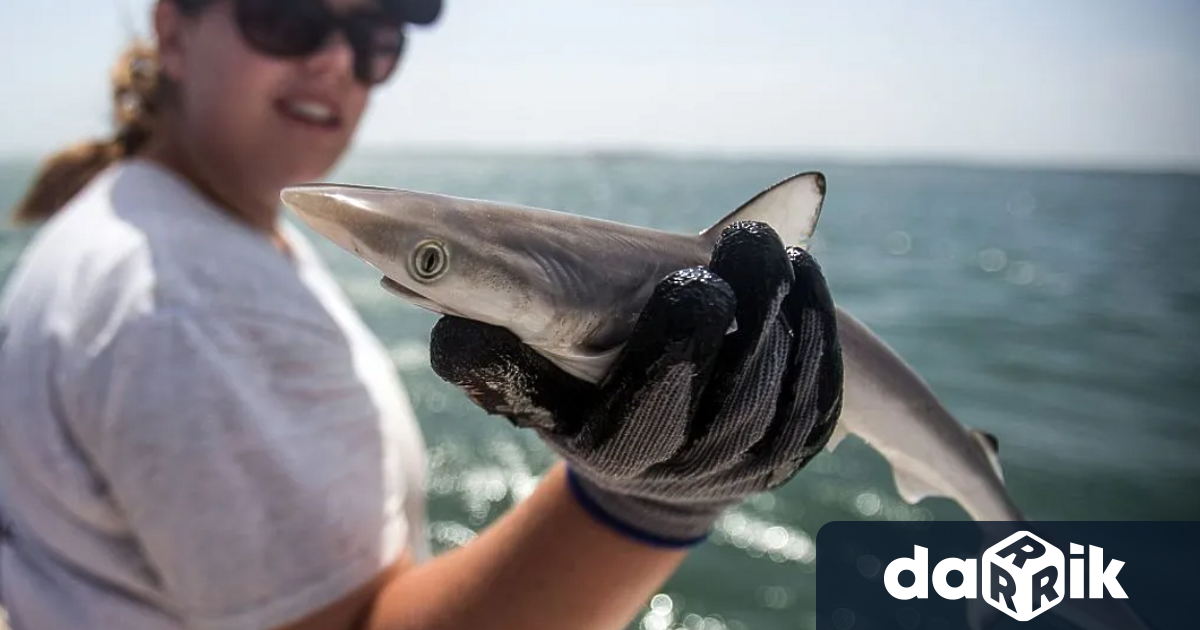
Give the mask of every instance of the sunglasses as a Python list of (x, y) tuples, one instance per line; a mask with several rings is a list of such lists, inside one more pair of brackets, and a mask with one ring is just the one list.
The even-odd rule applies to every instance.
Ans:
[(358, 81), (368, 86), (382, 83), (392, 75), (398, 65), (406, 40), (404, 21), (377, 8), (359, 8), (344, 12), (335, 12), (322, 0), (235, 0), (235, 19), (242, 36), (252, 48), (265, 55), (286, 58), (297, 58), (310, 55), (320, 50), (335, 32), (342, 32), (354, 53), (354, 75)]

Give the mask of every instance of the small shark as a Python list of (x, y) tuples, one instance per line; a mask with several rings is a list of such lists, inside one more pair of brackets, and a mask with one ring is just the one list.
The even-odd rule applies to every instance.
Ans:
[[(378, 270), (385, 290), (432, 312), (475, 320), (504, 327), (569, 374), (593, 383), (605, 376), (659, 280), (679, 269), (707, 264), (722, 229), (736, 222), (750, 220), (768, 223), (787, 245), (806, 246), (817, 226), (826, 193), (826, 179), (821, 172), (800, 172), (763, 190), (697, 235), (669, 232), (525, 205), (374, 186), (316, 183), (285, 187), (280, 198), (308, 227)], [(893, 350), (856, 317), (837, 306), (837, 324), (845, 368), (843, 410), (827, 449), (832, 450), (849, 434), (856, 435), (883, 456), (890, 466), (898, 493), (910, 505), (932, 496), (952, 499), (985, 528), (1002, 526), (995, 520), (1032, 528), (1006, 492), (994, 435), (965, 427), (942, 405), (927, 383)], [(1064, 600), (1053, 613), (1089, 630), (1146, 629), (1134, 613), (1118, 600)], [(999, 613), (978, 599), (968, 606), (969, 626), (975, 630), (993, 625)]]
[[(423, 308), (508, 328), (528, 345), (573, 376), (597, 383), (611, 366), (658, 281), (677, 269), (707, 264), (721, 231), (735, 221), (752, 220), (769, 224), (787, 245), (806, 246), (816, 228), (826, 194), (826, 178), (819, 172), (801, 172), (768, 187), (698, 234), (666, 232), (542, 208), (429, 193), (361, 185), (307, 184), (284, 188), (280, 198), (313, 230), (380, 271), (386, 290)], [(843, 413), (827, 448), (834, 449), (848, 433), (859, 436), (890, 463), (898, 492), (910, 504), (932, 496), (949, 497), (979, 521), (1024, 521), (1005, 489), (997, 456), (997, 440), (988, 433), (968, 429), (954, 419), (921, 378), (861, 321), (837, 306), (837, 321), (845, 366)]]

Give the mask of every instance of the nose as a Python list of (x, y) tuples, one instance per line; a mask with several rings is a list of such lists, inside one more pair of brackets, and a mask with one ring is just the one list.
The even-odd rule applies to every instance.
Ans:
[(305, 67), (316, 73), (337, 73), (352, 79), (354, 66), (354, 51), (344, 33), (340, 31), (335, 31), (330, 35), (319, 49), (305, 59)]

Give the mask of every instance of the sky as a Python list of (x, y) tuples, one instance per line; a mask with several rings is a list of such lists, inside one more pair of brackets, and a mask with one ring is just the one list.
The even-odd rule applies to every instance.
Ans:
[[(747, 155), (821, 155), (859, 159), (963, 160), (1011, 163), (1200, 170), (1200, 2), (1193, 0), (712, 0), (449, 0), (437, 26), (415, 29), (404, 65), (391, 82), (376, 91), (355, 147), (565, 151), (604, 149)], [(108, 130), (108, 69), (131, 33), (147, 34), (151, 0), (4, 0), (0, 13), (0, 119), (7, 128), (0, 139), (0, 155), (33, 155)]]

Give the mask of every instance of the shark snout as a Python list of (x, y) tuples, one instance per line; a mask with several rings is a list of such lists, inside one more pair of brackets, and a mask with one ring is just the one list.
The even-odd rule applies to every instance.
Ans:
[(281, 201), (292, 210), (308, 227), (350, 253), (359, 254), (358, 237), (355, 227), (363, 222), (354, 219), (365, 211), (352, 201), (339, 193), (339, 186), (304, 185), (284, 188), (280, 194)]
[(281, 201), (306, 220), (317, 219), (341, 223), (363, 219), (378, 220), (387, 216), (385, 209), (389, 196), (396, 197), (401, 196), (397, 192), (384, 189), (360, 186), (325, 184), (305, 184), (285, 187), (280, 194)]
[(389, 249), (385, 244), (396, 245), (387, 235), (405, 231), (411, 224), (404, 211), (411, 209), (410, 195), (405, 192), (367, 186), (324, 184), (305, 184), (284, 188), (280, 194), (281, 201), (292, 210), (307, 226), (345, 250), (376, 266), (388, 262), (379, 258), (394, 258), (400, 254)]
[(280, 192), (280, 199), (284, 204), (302, 216), (308, 216), (323, 212), (331, 202), (331, 187), (316, 185), (287, 186)]

